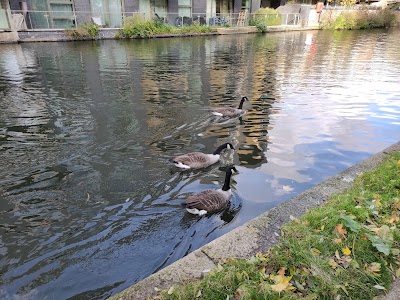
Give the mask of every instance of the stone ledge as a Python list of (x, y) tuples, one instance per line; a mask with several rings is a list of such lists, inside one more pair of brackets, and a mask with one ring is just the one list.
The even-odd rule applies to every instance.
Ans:
[(400, 151), (400, 142), (399, 142), (355, 165), (291, 199), (264, 213), (250, 221), (217, 239), (143, 280), (111, 298), (112, 300), (135, 299), (144, 299), (156, 293), (153, 287), (168, 288), (175, 284), (184, 282), (188, 280), (200, 278), (203, 271), (215, 268), (219, 259), (230, 257), (248, 257), (254, 255), (258, 252), (265, 252), (279, 242), (281, 226), (290, 221), (290, 216), (300, 217), (311, 208), (320, 206), (333, 194), (343, 192), (350, 187), (358, 174), (374, 169), (379, 165), (388, 153)]
[(1, 31), (0, 32), (0, 43), (17, 43), (19, 40), (18, 33), (14, 31), (15, 32)]

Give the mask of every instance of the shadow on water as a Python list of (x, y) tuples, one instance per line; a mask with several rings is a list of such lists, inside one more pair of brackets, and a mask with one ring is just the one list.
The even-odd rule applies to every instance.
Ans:
[[(383, 30), (364, 33), (303, 32), (266, 35), (251, 35), (151, 40), (9, 45), (0, 45), (0, 221), (0, 273), (0, 299), (13, 299), (19, 295), (38, 299), (103, 299), (116, 293), (267, 210), (389, 145), (399, 139), (400, 91), (397, 84), (400, 67), (398, 52), (399, 32)], [(220, 188), (224, 180), (224, 166), (235, 164), (240, 172), (232, 177), (233, 196), (226, 210), (199, 218), (188, 214), (181, 204), (189, 194), (211, 188)], [(237, 150), (224, 152), (219, 163), (204, 170), (179, 172), (170, 165), (169, 157), (193, 151), (211, 153), (224, 142), (231, 142)], [(244, 94), (251, 100), (243, 105), (246, 112), (242, 117), (227, 119), (210, 115), (210, 107), (223, 106), (236, 107)], [(373, 89), (365, 77), (374, 79), (376, 85)]]

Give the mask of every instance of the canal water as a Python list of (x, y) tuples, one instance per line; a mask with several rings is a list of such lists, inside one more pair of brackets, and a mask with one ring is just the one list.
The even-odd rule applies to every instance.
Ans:
[[(374, 30), (337, 32), (321, 31), (229, 36), (118, 41), (54, 43), (30, 43), (0, 46), (0, 299), (7, 299), (58, 299), (103, 299), (118, 292), (267, 210), (400, 140), (400, 30)], [(222, 212), (200, 218), (189, 215), (180, 204), (191, 193), (222, 186), (225, 166), (234, 163), (240, 173), (232, 177), (233, 196), (229, 207)], [(179, 172), (170, 166), (169, 157), (192, 151), (212, 152), (219, 144), (232, 142), (237, 151), (224, 153), (221, 163), (197, 172)], [(222, 119), (211, 115), (208, 108), (216, 106), (237, 106), (242, 95), (251, 100), (245, 103), (246, 114), (242, 118)]]

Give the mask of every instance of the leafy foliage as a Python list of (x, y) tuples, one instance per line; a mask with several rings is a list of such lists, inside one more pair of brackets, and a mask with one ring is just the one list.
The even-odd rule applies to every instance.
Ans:
[(253, 16), (249, 21), (249, 25), (252, 26), (256, 26), (259, 32), (266, 32), (268, 26), (281, 25), (282, 23), (282, 17), (279, 11), (276, 10), (271, 8), (261, 8), (255, 12)]
[(353, 187), (345, 193), (334, 196), (321, 207), (311, 210), (299, 219), (293, 217), (291, 222), (282, 228), (282, 242), (265, 253), (260, 253), (248, 260), (230, 259), (221, 261), (217, 268), (202, 280), (193, 282), (181, 287), (175, 287), (159, 294), (155, 299), (333, 299), (372, 299), (383, 290), (388, 288), (394, 277), (400, 277), (400, 152), (390, 156), (378, 169), (361, 175), (356, 179)]
[(163, 22), (158, 19), (153, 20), (145, 19), (139, 15), (134, 16), (126, 18), (123, 27), (120, 32), (120, 36), (124, 38), (149, 38), (155, 35), (170, 34), (180, 34), (201, 33), (205, 33), (214, 32), (217, 30), (213, 27), (205, 26), (201, 26), (199, 22), (194, 21), (192, 25), (188, 26), (184, 26), (178, 27), (172, 26)]
[(393, 25), (396, 19), (395, 13), (393, 11), (386, 9), (381, 10), (373, 10), (345, 11), (338, 16), (333, 22), (324, 24), (322, 27), (332, 29), (361, 29), (378, 28), (389, 27)]
[(70, 37), (76, 39), (81, 39), (90, 38), (94, 39), (97, 35), (99, 31), (99, 27), (97, 24), (89, 23), (84, 23), (79, 26), (79, 27), (72, 29), (67, 29), (65, 30), (65, 34)]

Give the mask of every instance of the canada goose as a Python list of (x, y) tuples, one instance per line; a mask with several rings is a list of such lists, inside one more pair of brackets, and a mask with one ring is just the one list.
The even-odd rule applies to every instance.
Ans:
[(201, 216), (210, 213), (218, 211), (222, 209), (227, 205), (232, 193), (230, 187), (230, 179), (232, 174), (232, 170), (238, 173), (238, 172), (234, 166), (227, 167), (223, 188), (215, 190), (210, 189), (192, 195), (188, 197), (185, 201), (186, 205), (186, 209), (189, 213), (194, 214)]
[(199, 152), (195, 152), (189, 153), (183, 155), (177, 156), (171, 159), (175, 166), (182, 169), (195, 169), (204, 168), (209, 166), (219, 161), (220, 157), (220, 154), (223, 149), (235, 149), (231, 143), (226, 143), (221, 145), (211, 154), (207, 154)]
[(226, 107), (220, 107), (212, 108), (212, 114), (217, 116), (234, 117), (238, 116), (242, 114), (243, 114), (244, 110), (243, 109), (242, 110), (244, 101), (248, 101), (248, 99), (245, 95), (241, 100), (239, 105), (238, 108)]

